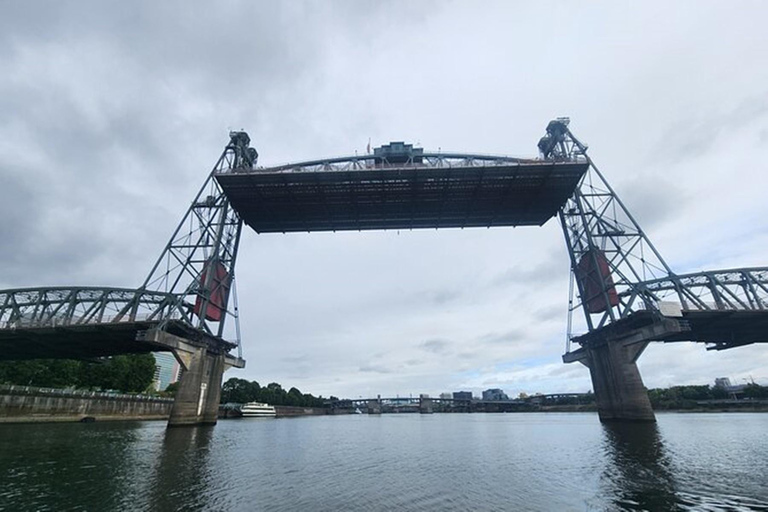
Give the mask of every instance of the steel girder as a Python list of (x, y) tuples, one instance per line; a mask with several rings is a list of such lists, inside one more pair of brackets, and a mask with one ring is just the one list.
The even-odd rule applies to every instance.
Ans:
[(188, 320), (188, 315), (176, 308), (177, 298), (174, 294), (123, 288), (77, 287), (54, 287), (52, 288), (30, 288), (0, 291), (0, 329), (32, 328), (142, 321), (161, 321), (168, 319)]
[[(261, 171), (274, 173), (279, 172), (293, 173), (298, 172), (306, 173), (336, 171), (344, 171), (368, 169), (379, 169), (409, 167), (434, 168), (469, 167), (485, 167), (500, 166), (518, 163), (532, 163), (541, 162), (540, 160), (503, 156), (457, 153), (421, 153), (409, 156), (403, 161), (389, 162), (386, 156), (373, 155), (349, 156), (337, 157), (266, 167), (259, 167), (252, 170), (256, 172)], [(243, 171), (253, 172), (251, 170), (240, 167), (225, 168), (218, 172), (225, 173)]]
[(631, 295), (653, 297), (658, 304), (668, 299), (678, 300), (682, 311), (709, 310), (733, 311), (744, 310), (768, 310), (768, 267), (761, 268), (747, 268), (710, 271), (681, 275), (671, 275), (664, 278), (637, 283), (633, 288), (625, 293), (630, 303), (633, 299)]

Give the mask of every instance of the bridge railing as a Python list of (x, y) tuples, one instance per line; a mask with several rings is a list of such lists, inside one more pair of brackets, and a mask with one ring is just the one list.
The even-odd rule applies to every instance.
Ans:
[(639, 309), (660, 309), (660, 304), (669, 303), (678, 305), (682, 311), (708, 310), (768, 310), (768, 268), (741, 268), (737, 269), (710, 271), (680, 275), (671, 275), (667, 277), (638, 283), (619, 294), (622, 301), (629, 305), (637, 304)]
[(235, 173), (246, 172), (250, 173), (313, 172), (344, 171), (379, 169), (416, 168), (483, 167), (528, 164), (552, 164), (552, 162), (537, 159), (477, 154), (431, 152), (409, 155), (408, 157), (390, 161), (386, 156), (373, 155), (347, 156), (292, 163), (288, 163), (267, 167), (248, 168), (248, 167), (223, 169), (218, 173)]
[(55, 287), (53, 288), (29, 288), (0, 291), (0, 329), (30, 328), (145, 321), (161, 321), (174, 318), (183, 318), (183, 312), (174, 307), (179, 297), (173, 294), (136, 289), (89, 287)]

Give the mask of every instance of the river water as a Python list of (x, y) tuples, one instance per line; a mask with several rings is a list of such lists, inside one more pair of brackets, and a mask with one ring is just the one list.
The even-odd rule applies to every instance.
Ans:
[(659, 414), (657, 425), (601, 425), (594, 413), (518, 413), (514, 414), (410, 414), (330, 416), (297, 418), (224, 420), (214, 427), (195, 427), (166, 430), (164, 422), (137, 422), (70, 424), (0, 425), (0, 511), (116, 510), (236, 510), (315, 511), (360, 510), (383, 511), (584, 510), (768, 510), (768, 414)]

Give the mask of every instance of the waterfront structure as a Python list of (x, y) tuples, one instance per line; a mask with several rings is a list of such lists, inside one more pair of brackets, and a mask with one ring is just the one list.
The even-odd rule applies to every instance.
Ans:
[(482, 392), (482, 399), (489, 401), (504, 401), (509, 400), (509, 397), (504, 393), (502, 389), (496, 388), (492, 388), (486, 390)]

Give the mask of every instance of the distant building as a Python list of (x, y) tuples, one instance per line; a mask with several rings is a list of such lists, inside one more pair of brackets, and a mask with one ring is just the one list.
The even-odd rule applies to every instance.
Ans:
[(722, 377), (720, 378), (716, 378), (715, 381), (715, 387), (717, 387), (727, 389), (731, 387), (732, 387), (732, 385), (730, 379), (726, 377)]
[(170, 352), (155, 352), (154, 354), (156, 365), (154, 379), (155, 390), (162, 391), (166, 389), (169, 385), (178, 381), (181, 375), (181, 366), (175, 358)]
[(384, 163), (393, 164), (404, 164), (412, 162), (417, 164), (422, 163), (423, 148), (414, 148), (412, 144), (406, 144), (403, 142), (389, 142), (391, 143), (374, 149), (374, 160), (375, 164), (380, 165)]
[(468, 391), (462, 391), (458, 392), (453, 392), (453, 400), (458, 400), (469, 401), (473, 399), (472, 392)]
[(442, 393), (439, 395), (440, 399), (452, 399), (453, 397), (451, 393)]
[(482, 396), (484, 401), (506, 401), (510, 398), (504, 393), (502, 389), (496, 388), (492, 388), (482, 392)]

